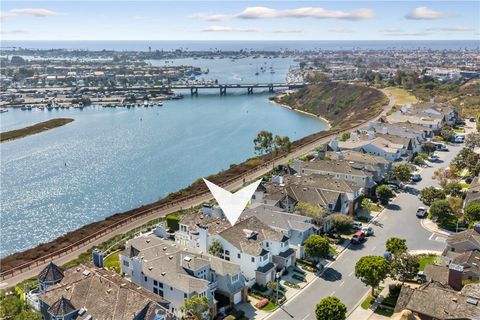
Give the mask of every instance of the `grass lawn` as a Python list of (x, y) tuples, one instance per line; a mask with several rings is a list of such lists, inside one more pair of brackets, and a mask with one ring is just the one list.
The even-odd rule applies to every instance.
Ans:
[(463, 128), (457, 128), (459, 129), (454, 129), (454, 132), (457, 133), (465, 133), (465, 129)]
[(397, 106), (402, 106), (405, 104), (409, 103), (413, 104), (418, 103), (418, 99), (413, 95), (406, 90), (401, 88), (393, 87), (389, 87), (384, 89), (387, 93), (391, 94), (394, 98)]
[(382, 309), (378, 307), (374, 312), (376, 314), (384, 316), (389, 318), (393, 315), (393, 311), (388, 309)]
[(375, 203), (372, 203), (369, 208), (371, 210), (369, 211), (377, 212), (381, 211), (381, 207)]
[(424, 271), (426, 265), (434, 263), (437, 258), (437, 256), (435, 255), (427, 255), (422, 257), (421, 257), (419, 261), (419, 269), (420, 271)]
[(459, 185), (460, 185), (462, 189), (469, 189), (470, 185), (465, 182), (460, 182)]
[(267, 311), (272, 311), (277, 307), (275, 303), (269, 300), (268, 304), (263, 308), (260, 310)]
[(120, 273), (120, 267), (119, 254), (120, 253), (116, 252), (107, 257), (104, 261), (104, 267), (114, 270), (116, 273)]
[(337, 253), (337, 252), (334, 247), (330, 246), (329, 247), (329, 251), (327, 251), (333, 255), (336, 255)]
[(370, 293), (367, 298), (362, 302), (361, 307), (366, 310), (370, 308), (370, 307), (373, 303), (375, 301), (375, 297), (373, 297)]

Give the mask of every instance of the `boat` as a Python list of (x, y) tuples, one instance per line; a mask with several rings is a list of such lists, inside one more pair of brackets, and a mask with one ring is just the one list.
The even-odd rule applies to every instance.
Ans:
[(8, 112), (8, 109), (0, 109), (0, 113), (4, 113)]
[(27, 108), (26, 106), (22, 106), (21, 109), (22, 110), (24, 111), (28, 109)]

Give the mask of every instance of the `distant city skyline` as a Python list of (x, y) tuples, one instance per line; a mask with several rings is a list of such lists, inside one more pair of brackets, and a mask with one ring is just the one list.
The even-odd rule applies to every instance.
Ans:
[(221, 40), (475, 40), (479, 40), (480, 2), (476, 1), (290, 1), (140, 1), (40, 1), (2, 1), (1, 22), (1, 36), (3, 40)]

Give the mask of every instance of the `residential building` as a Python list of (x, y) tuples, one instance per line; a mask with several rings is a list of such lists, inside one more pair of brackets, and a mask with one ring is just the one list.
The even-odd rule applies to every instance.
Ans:
[(303, 244), (306, 239), (310, 236), (318, 233), (319, 228), (313, 224), (312, 219), (308, 217), (279, 211), (279, 208), (258, 203), (254, 203), (249, 208), (245, 209), (241, 216), (247, 218), (253, 215), (265, 224), (287, 236), (289, 239), (289, 244), (291, 248), (295, 250), (297, 258), (304, 258), (304, 249)]
[(468, 189), (465, 194), (464, 204), (464, 208), (465, 208), (472, 202), (476, 201), (480, 201), (480, 180), (478, 176), (472, 180), (472, 181), (469, 188)]
[(446, 241), (446, 247), (441, 255), (453, 260), (457, 256), (466, 252), (476, 250), (480, 250), (480, 226), (476, 225), (475, 228), (466, 230), (449, 236)]
[(402, 286), (398, 300), (394, 312), (401, 312), (406, 309), (411, 311), (422, 320), (450, 320), (455, 319), (459, 320), (470, 319), (477, 319), (480, 314), (480, 290), (478, 287), (480, 284), (471, 284), (467, 285), (459, 292), (437, 282), (429, 282), (415, 289), (407, 286)]
[(136, 284), (164, 298), (170, 302), (170, 310), (180, 316), (182, 312), (178, 311), (186, 298), (190, 298), (195, 295), (207, 297), (210, 307), (210, 315), (215, 316), (217, 312), (217, 301), (215, 297), (217, 293), (227, 298), (227, 305), (221, 305), (220, 308), (232, 305), (244, 301), (247, 290), (238, 265), (206, 254), (201, 254), (185, 250), (171, 242), (152, 235), (135, 238), (128, 241), (125, 247), (125, 251), (120, 255), (122, 274)]
[(168, 310), (169, 303), (159, 296), (149, 292), (126, 280), (119, 275), (95, 266), (91, 263), (81, 264), (64, 271), (51, 262), (39, 275), (40, 291), (27, 294), (27, 301), (36, 309), (40, 311), (46, 320), (103, 319), (134, 320), (154, 320), (161, 319), (170, 320), (176, 318)]
[(324, 160), (304, 161), (296, 160), (293, 166), (297, 173), (301, 175), (308, 175), (315, 174), (327, 176), (334, 180), (341, 180), (351, 182), (360, 187), (363, 188), (363, 192), (369, 193), (376, 184), (373, 179), (373, 174), (359, 169), (355, 169), (348, 161), (342, 160)]

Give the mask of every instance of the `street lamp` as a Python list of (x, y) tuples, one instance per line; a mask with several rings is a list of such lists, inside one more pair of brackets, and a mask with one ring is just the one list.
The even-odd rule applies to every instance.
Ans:
[(278, 272), (276, 272), (275, 278), (277, 283), (276, 290), (276, 303), (277, 307), (279, 305), (278, 300), (279, 283), (280, 279), (280, 273)]

